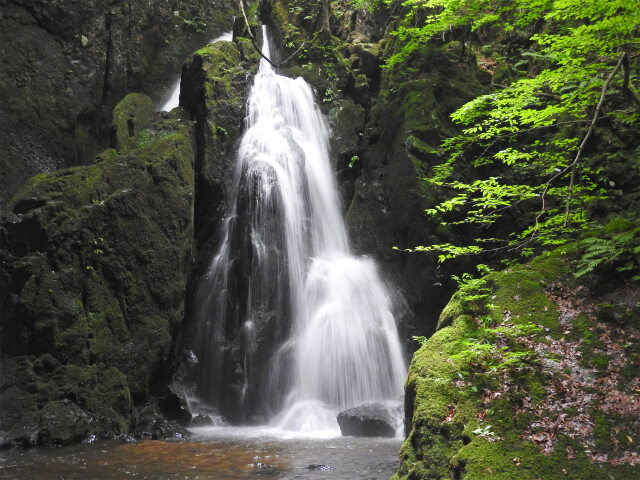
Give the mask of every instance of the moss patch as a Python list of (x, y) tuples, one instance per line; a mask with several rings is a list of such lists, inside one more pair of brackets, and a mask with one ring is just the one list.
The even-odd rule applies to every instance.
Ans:
[(401, 449), (397, 479), (565, 479), (628, 479), (637, 475), (639, 454), (635, 439), (640, 432), (635, 421), (638, 410), (632, 391), (638, 383), (639, 359), (632, 354), (621, 354), (627, 341), (634, 343), (640, 338), (640, 332), (625, 325), (602, 324), (596, 319), (594, 297), (588, 284), (576, 282), (570, 272), (577, 247), (568, 246), (531, 262), (488, 275), (472, 289), (461, 289), (441, 314), (440, 329), (415, 353), (406, 383), (408, 436)]
[[(150, 98), (132, 93), (116, 109), (113, 121), (119, 148), (99, 155), (98, 164), (35, 176), (13, 200), (12, 221), (5, 222), (7, 248), (1, 252), (12, 298), (2, 316), (2, 351), (11, 359), (3, 365), (0, 395), (4, 431), (13, 431), (17, 436), (6, 441), (17, 443), (33, 443), (21, 418), (35, 418), (40, 433), (35, 436), (41, 444), (58, 445), (77, 441), (90, 433), (106, 437), (128, 432), (134, 421), (134, 402), (145, 402), (154, 390), (160, 390), (170, 362), (173, 342), (183, 315), (186, 284), (190, 269), (194, 183), (193, 162), (195, 157), (192, 127), (173, 118), (160, 117), (152, 110)], [(21, 404), (11, 404), (18, 393), (28, 399)]]

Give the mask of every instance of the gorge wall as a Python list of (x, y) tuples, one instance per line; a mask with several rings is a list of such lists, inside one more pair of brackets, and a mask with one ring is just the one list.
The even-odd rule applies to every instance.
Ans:
[(67, 0), (53, 2), (37, 0), (3, 0), (0, 4), (0, 127), (3, 133), (0, 138), (0, 212), (6, 211), (7, 203), (29, 177), (42, 172), (49, 172), (70, 166), (93, 163), (95, 155), (109, 145), (110, 116), (115, 105), (129, 92), (147, 93), (155, 104), (177, 75), (186, 56), (220, 32), (229, 29), (233, 20), (234, 3), (228, 0), (206, 1), (201, 0), (132, 2), (99, 0), (90, 2)]
[[(235, 1), (92, 1), (0, 0), (0, 437), (1, 447), (68, 444), (86, 439), (129, 435), (159, 438), (184, 434), (180, 427), (190, 423), (179, 381), (187, 379), (196, 360), (183, 347), (192, 343), (196, 285), (216, 247), (228, 197), (235, 152), (244, 124), (246, 91), (260, 59)], [(491, 275), (486, 281), (498, 307), (490, 326), (481, 324), (489, 305), (476, 305), (459, 292), (440, 316), (455, 287), (449, 275), (471, 269), (469, 260), (441, 266), (430, 256), (401, 251), (419, 245), (452, 241), (455, 234), (423, 213), (441, 199), (420, 180), (442, 158), (441, 141), (456, 131), (448, 115), (467, 100), (489, 91), (502, 74), (498, 65), (489, 72), (455, 36), (447, 43), (436, 41), (417, 52), (406, 69), (383, 68), (384, 60), (397, 50), (399, 40), (389, 35), (398, 12), (381, 8), (373, 12), (336, 1), (325, 18), (321, 2), (309, 0), (266, 0), (246, 6), (249, 28), (260, 44), (259, 23), (266, 23), (278, 48), (273, 60), (287, 76), (302, 76), (312, 85), (331, 126), (335, 167), (349, 233), (356, 253), (373, 257), (396, 293), (395, 305), (407, 355), (415, 348), (411, 335), (433, 336), (415, 355), (407, 382), (406, 415), (407, 439), (401, 451), (400, 478), (566, 478), (564, 471), (584, 479), (592, 461), (599, 464), (593, 478), (632, 478), (638, 442), (637, 411), (637, 289), (630, 279), (604, 271), (582, 285), (570, 279), (574, 250)], [(528, 351), (546, 342), (570, 346), (587, 360), (566, 366), (583, 374), (591, 358), (598, 363), (584, 378), (606, 381), (618, 375), (617, 406), (590, 406), (591, 428), (583, 438), (556, 435), (568, 422), (527, 430), (543, 406), (553, 408), (543, 385), (553, 377), (560, 350), (541, 357), (482, 357), (461, 347), (483, 333), (498, 347), (516, 347), (514, 331), (525, 329)], [(628, 149), (599, 159), (616, 184), (634, 183), (625, 162), (637, 146), (628, 142)], [(167, 114), (153, 111), (183, 63), (180, 107)], [(234, 41), (200, 47), (233, 24)], [(568, 325), (561, 322), (573, 303), (585, 308)], [(607, 341), (612, 332), (634, 339), (630, 344)], [(620, 207), (637, 212), (637, 194)], [(620, 294), (594, 298), (612, 284)], [(509, 414), (509, 401), (520, 406), (522, 417)], [(613, 228), (609, 235), (637, 228), (627, 224)], [(563, 454), (542, 451), (550, 444), (561, 446)], [(566, 286), (583, 291), (577, 298)], [(528, 373), (536, 378), (527, 388)], [(618, 471), (609, 459), (623, 464)]]
[[(4, 129), (2, 167), (2, 316), (0, 320), (2, 375), (1, 397), (3, 445), (54, 445), (78, 441), (90, 435), (106, 437), (134, 432), (140, 435), (173, 435), (178, 427), (163, 420), (168, 417), (187, 425), (192, 418), (183, 416), (179, 388), (166, 389), (174, 374), (183, 379), (191, 359), (181, 351), (195, 332), (191, 323), (195, 285), (217, 243), (237, 140), (243, 129), (246, 90), (259, 58), (240, 14), (234, 25), (235, 41), (207, 46), (188, 57), (183, 68), (180, 108), (167, 115), (152, 111), (185, 55), (231, 25), (232, 8), (221, 2), (154, 2), (144, 7), (127, 3), (10, 1), (0, 20), (3, 46), (0, 91)], [(393, 42), (384, 35), (391, 15), (387, 10), (373, 14), (338, 4), (329, 17), (332, 36), (319, 35), (320, 26), (304, 19), (302, 1), (251, 4), (247, 9), (249, 27), (260, 42), (259, 22), (269, 24), (281, 61), (295, 53), (282, 69), (291, 76), (303, 76), (314, 88), (331, 123), (337, 173), (348, 226), (356, 251), (374, 257), (397, 295), (395, 301), (406, 350), (411, 351), (410, 334), (434, 331), (438, 312), (451, 288), (447, 272), (440, 272), (432, 260), (392, 250), (422, 243), (436, 234), (445, 239), (449, 232), (424, 222), (423, 210), (433, 203), (418, 178), (438, 155), (437, 146), (450, 125), (446, 114), (487, 86), (487, 76), (472, 63), (459, 63), (455, 53), (444, 48), (429, 50), (416, 73), (399, 77), (380, 67)], [(132, 90), (152, 95), (130, 95), (116, 106), (117, 100)], [(107, 143), (114, 147), (95, 156)]]

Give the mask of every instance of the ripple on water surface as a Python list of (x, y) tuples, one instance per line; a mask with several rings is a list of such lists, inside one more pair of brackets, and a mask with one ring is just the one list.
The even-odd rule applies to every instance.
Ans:
[(246, 434), (229, 436), (220, 430), (199, 432), (194, 442), (144, 441), (139, 443), (99, 442), (54, 449), (11, 450), (0, 453), (0, 479), (59, 480), (85, 480), (138, 479), (161, 480), (180, 479), (191, 480), (200, 479), (235, 480), (266, 478), (291, 479), (313, 479), (386, 480), (396, 471), (400, 439), (364, 439), (345, 437), (329, 439), (277, 439)]

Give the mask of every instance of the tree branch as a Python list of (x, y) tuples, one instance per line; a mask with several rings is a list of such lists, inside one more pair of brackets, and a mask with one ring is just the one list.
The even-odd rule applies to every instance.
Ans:
[(322, 26), (320, 32), (327, 38), (331, 37), (331, 32), (329, 20), (329, 0), (322, 0)]
[[(275, 68), (280, 68), (285, 65), (296, 55), (300, 52), (307, 42), (303, 41), (299, 48), (283, 61), (277, 64), (273, 63), (271, 59), (264, 55), (261, 49), (257, 44), (257, 41), (251, 29), (244, 7), (244, 0), (239, 0), (238, 2), (242, 12), (243, 18), (253, 46), (254, 48), (260, 55), (264, 59)], [(316, 37), (314, 34), (314, 39)]]
[(622, 66), (624, 71), (623, 90), (628, 97), (632, 100), (640, 107), (640, 99), (630, 87), (629, 84), (629, 77), (630, 73), (629, 58), (627, 54), (625, 53), (623, 62)]
[(607, 91), (611, 82), (622, 66), (624, 61), (627, 57), (627, 53), (623, 53), (615, 67), (603, 85), (599, 101), (597, 105), (591, 122), (588, 130), (580, 145), (576, 156), (571, 164), (567, 168), (571, 167), (571, 172), (569, 188), (569, 195), (567, 199), (563, 227), (566, 227), (570, 210), (570, 206), (573, 196), (573, 188), (574, 184), (576, 167), (582, 156), (585, 147), (594, 132), (600, 111), (603, 107)]

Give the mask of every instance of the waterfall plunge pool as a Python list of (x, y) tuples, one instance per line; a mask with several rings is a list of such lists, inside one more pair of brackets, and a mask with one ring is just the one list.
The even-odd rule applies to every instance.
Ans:
[(177, 479), (192, 480), (198, 479), (235, 480), (259, 478), (296, 479), (388, 480), (397, 470), (400, 439), (339, 437), (331, 438), (280, 438), (272, 436), (272, 431), (263, 427), (214, 427), (193, 429), (194, 435), (190, 441), (160, 441), (148, 440), (137, 443), (124, 443), (120, 441), (102, 441), (53, 449), (10, 450), (0, 452), (0, 480), (119, 480), (130, 479), (163, 480)]

